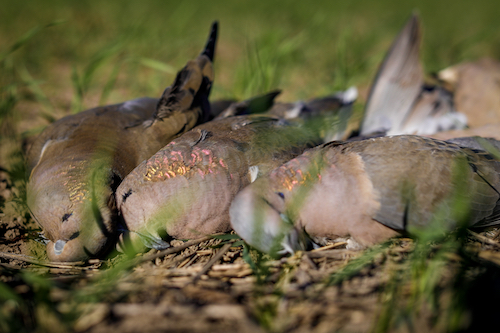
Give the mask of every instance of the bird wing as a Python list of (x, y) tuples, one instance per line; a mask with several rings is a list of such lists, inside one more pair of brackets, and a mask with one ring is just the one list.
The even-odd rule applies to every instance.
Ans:
[(392, 45), (381, 66), (377, 74), (373, 84), (366, 104), (365, 113), (361, 128), (361, 135), (366, 135), (370, 133), (390, 130), (394, 132), (398, 131), (406, 118), (408, 113), (411, 112), (413, 104), (420, 93), (424, 77), (421, 65), (419, 59), (419, 49), (421, 36), (418, 17), (414, 14), (405, 26)]
[(380, 208), (372, 218), (395, 230), (407, 230), (407, 226), (425, 226), (438, 217), (450, 226), (461, 222), (457, 214), (459, 207), (468, 205), (470, 209), (467, 221), (468, 225), (482, 226), (496, 224), (499, 218), (497, 204), (499, 199), (500, 179), (499, 175), (500, 163), (486, 152), (467, 149), (451, 143), (414, 136), (405, 136), (401, 137), (389, 137), (370, 140), (364, 145), (359, 145), (358, 152), (364, 161), (366, 170), (377, 192)]
[(208, 40), (204, 49), (198, 57), (194, 60), (189, 61), (183, 69), (179, 71), (172, 86), (165, 89), (164, 93), (158, 102), (156, 112), (154, 116), (155, 120), (167, 118), (176, 112), (186, 112), (195, 108), (200, 108), (201, 116), (204, 120), (208, 120), (210, 113), (210, 105), (208, 101), (208, 97), (214, 77), (213, 68), (212, 67), (218, 31), (218, 22), (213, 22)]

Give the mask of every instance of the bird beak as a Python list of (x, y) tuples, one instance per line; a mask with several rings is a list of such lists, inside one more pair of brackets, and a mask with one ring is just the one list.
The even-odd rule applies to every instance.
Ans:
[[(283, 255), (288, 253), (292, 255), (298, 251), (306, 251), (315, 248), (319, 247), (311, 238), (304, 229), (300, 230), (295, 226), (294, 226), (285, 234), (281, 243), (282, 249), (277, 253)], [(288, 217), (284, 216), (288, 219), (283, 221), (286, 223), (289, 223)], [(283, 214), (281, 214), (283, 220)]]
[(54, 244), (54, 254), (59, 255), (63, 252), (64, 248), (65, 244), (66, 246), (66, 241), (61, 240), (57, 240)]

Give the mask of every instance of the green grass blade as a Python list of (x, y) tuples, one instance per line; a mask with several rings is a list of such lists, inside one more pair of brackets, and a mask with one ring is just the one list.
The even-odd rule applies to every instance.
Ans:
[(4, 61), (6, 57), (13, 53), (29, 42), (34, 36), (44, 29), (61, 24), (65, 22), (64, 20), (57, 20), (43, 26), (36, 26), (28, 31), (9, 47), (4, 51), (0, 53), (0, 62)]

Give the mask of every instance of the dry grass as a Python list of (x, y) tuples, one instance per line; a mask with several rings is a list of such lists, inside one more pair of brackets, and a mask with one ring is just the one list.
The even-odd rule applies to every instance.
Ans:
[[(417, 256), (419, 243), (407, 238), (400, 238), (366, 251), (345, 250), (345, 241), (306, 252), (299, 252), (290, 257), (275, 259), (248, 248), (236, 235), (223, 235), (185, 242), (174, 241), (171, 248), (160, 252), (156, 250), (130, 258), (122, 254), (106, 260), (72, 263), (49, 263), (36, 257), (36, 242), (27, 230), (17, 229), (0, 240), (0, 264), (3, 286), (9, 286), (20, 299), (9, 299), (0, 306), (0, 313), (16, 319), (19, 331), (134, 332), (180, 331), (201, 332), (334, 332), (365, 332), (369, 331), (428, 332), (459, 331), (491, 324), (495, 318), (485, 318), (477, 309), (487, 307), (477, 301), (499, 295), (496, 279), (499, 275), (500, 249), (497, 232), (469, 233), (464, 247), (457, 251), (445, 251), (444, 256), (438, 255), (446, 245), (427, 244), (425, 258)], [(418, 291), (425, 282), (425, 269), (420, 269), (418, 279), (412, 278), (412, 268), (419, 259), (436, 272), (428, 293)], [(2, 215), (2, 226), (20, 224), (22, 218)], [(11, 327), (2, 327), (2, 332), (17, 327), (11, 323)], [(490, 295), (480, 295), (489, 289)]]

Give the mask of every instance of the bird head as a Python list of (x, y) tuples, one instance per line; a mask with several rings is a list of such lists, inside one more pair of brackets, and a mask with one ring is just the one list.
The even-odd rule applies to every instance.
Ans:
[(63, 262), (84, 260), (102, 254), (113, 239), (116, 217), (113, 209), (114, 199), (111, 188), (106, 185), (108, 181), (105, 174), (101, 177), (94, 177), (88, 181), (82, 181), (82, 177), (68, 178), (66, 182), (54, 181), (62, 176), (52, 174), (50, 169), (41, 176), (32, 177), (28, 183), (27, 202), (33, 217), (43, 229), (45, 236), (50, 240), (47, 244), (47, 255), (51, 261)]
[(306, 250), (310, 243), (306, 233), (299, 226), (295, 224), (291, 217), (293, 216), (287, 208), (285, 195), (282, 191), (274, 191), (264, 177), (246, 188), (238, 194), (231, 204), (230, 212), (231, 224), (236, 233), (252, 246), (263, 252), (274, 254), (293, 253), (300, 250)]

